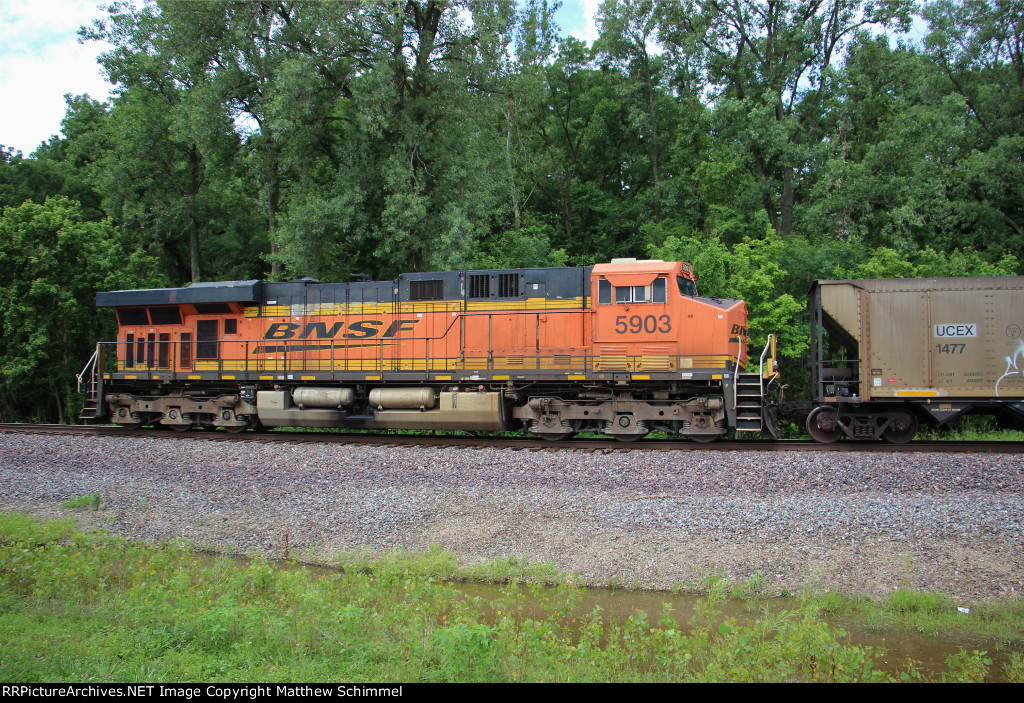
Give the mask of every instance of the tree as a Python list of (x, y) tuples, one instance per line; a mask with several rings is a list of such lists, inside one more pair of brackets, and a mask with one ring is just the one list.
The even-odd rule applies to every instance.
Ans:
[(9, 419), (64, 422), (73, 417), (81, 401), (72, 380), (88, 359), (102, 331), (111, 332), (95, 309), (96, 291), (160, 284), (151, 258), (129, 250), (112, 221), (88, 222), (81, 205), (65, 198), (56, 198), (39, 205), (29, 201), (17, 207), (6, 207), (0, 217), (0, 414)]
[(864, 2), (857, 0), (699, 0), (689, 2), (660, 4), (659, 40), (668, 48), (675, 64), (688, 73), (697, 70), (709, 87), (715, 104), (715, 128), (721, 141), (741, 146), (752, 167), (763, 207), (776, 232), (785, 237), (793, 232), (800, 188), (816, 159), (825, 135), (821, 128), (824, 109), (833, 90), (834, 63), (859, 29), (869, 26), (907, 28), (910, 3), (899, 0)]
[(926, 4), (924, 13), (931, 30), (925, 40), (926, 49), (947, 81), (946, 90), (962, 98), (971, 117), (964, 146), (967, 153), (961, 164), (964, 187), (963, 200), (968, 207), (962, 218), (964, 231), (981, 230), (990, 238), (1007, 239), (1014, 250), (1020, 250), (1024, 244), (1024, 2), (1017, 0), (993, 2), (986, 0), (968, 0), (961, 2), (941, 1)]
[[(117, 215), (124, 227), (137, 233), (143, 246), (147, 241), (159, 244), (168, 258), (174, 280), (199, 280), (204, 273), (216, 275), (216, 261), (204, 262), (204, 248), (211, 248), (223, 229), (217, 218), (226, 194), (233, 190), (233, 170), (240, 142), (227, 115), (211, 98), (212, 90), (206, 68), (212, 56), (204, 43), (191, 47), (191, 53), (181, 52), (171, 19), (158, 7), (114, 4), (108, 17), (81, 33), (85, 39), (110, 41), (116, 48), (101, 55), (100, 61), (110, 80), (117, 85), (106, 131), (102, 132), (108, 148), (94, 160), (93, 179), (105, 197), (105, 209)], [(250, 248), (260, 240), (253, 238), (243, 244)]]

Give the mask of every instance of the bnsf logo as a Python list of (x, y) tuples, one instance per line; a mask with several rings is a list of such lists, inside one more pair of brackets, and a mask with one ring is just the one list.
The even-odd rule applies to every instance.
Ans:
[(731, 331), (731, 334), (738, 335), (743, 337), (747, 337), (748, 333), (748, 329), (737, 324), (734, 324)]
[[(303, 339), (334, 339), (345, 325), (344, 321), (335, 322), (329, 329), (326, 322), (308, 322), (302, 330), (301, 334), (297, 334), (301, 326), (299, 323), (274, 323), (270, 325), (264, 335), (264, 339), (269, 340)], [(390, 338), (403, 331), (411, 331), (420, 320), (416, 319), (394, 320), (380, 335), (385, 320), (361, 320), (353, 322), (348, 325), (348, 331), (340, 336), (346, 339), (363, 339), (377, 337)]]

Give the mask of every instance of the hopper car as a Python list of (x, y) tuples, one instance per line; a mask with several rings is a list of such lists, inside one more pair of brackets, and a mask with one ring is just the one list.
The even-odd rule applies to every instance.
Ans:
[(810, 373), (811, 403), (805, 407), (807, 433), (818, 442), (834, 442), (840, 438), (865, 439), (882, 438), (897, 444), (911, 440), (922, 422), (938, 428), (971, 413), (994, 415), (1003, 425), (1024, 430), (1024, 344), (1021, 333), (1024, 323), (1024, 277), (965, 277), (959, 278), (818, 280), (810, 288), (811, 346)]
[(85, 394), (84, 418), (131, 427), (154, 425), (183, 431), (202, 426), (238, 431), (255, 426), (490, 431), (521, 429), (545, 439), (562, 439), (585, 429), (630, 442), (656, 429), (698, 441), (710, 441), (730, 432), (773, 433), (773, 399), (779, 386), (774, 340), (752, 361), (747, 358), (747, 309), (743, 301), (699, 296), (692, 267), (687, 263), (625, 259), (595, 266), (409, 273), (392, 280), (325, 283), (310, 278), (286, 282), (244, 281), (197, 283), (185, 288), (98, 292), (97, 306), (114, 309), (118, 323), (117, 340), (102, 342), (80, 378)]

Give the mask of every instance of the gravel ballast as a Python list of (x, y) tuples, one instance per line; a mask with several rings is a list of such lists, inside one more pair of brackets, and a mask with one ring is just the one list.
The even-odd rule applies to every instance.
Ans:
[[(760, 572), (768, 595), (810, 587), (881, 597), (899, 587), (943, 592), (966, 602), (1018, 596), (1024, 583), (1024, 460), (1018, 454), (971, 454), (715, 451), (533, 451), (299, 443), (216, 442), (205, 440), (0, 434), (0, 509), (24, 511), (46, 517), (74, 513), (83, 524), (146, 540), (181, 538), (204, 548), (281, 557), (287, 541), (291, 557), (328, 564), (340, 551), (365, 548), (376, 552), (398, 545), (419, 551), (434, 543), (454, 551), (463, 566), (520, 554), (579, 574), (589, 583), (659, 588), (698, 587), (709, 573), (743, 581)], [(62, 511), (58, 506), (67, 499), (99, 491), (102, 501), (99, 513)]]

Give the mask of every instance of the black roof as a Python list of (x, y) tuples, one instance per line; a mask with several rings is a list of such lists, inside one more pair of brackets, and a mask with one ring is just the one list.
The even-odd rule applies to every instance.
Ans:
[(188, 287), (174, 288), (97, 292), (96, 297), (97, 307), (119, 307), (233, 302), (254, 303), (261, 301), (263, 282), (258, 280), (244, 281), (198, 282)]

